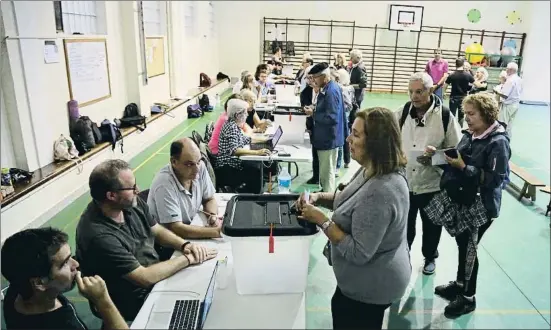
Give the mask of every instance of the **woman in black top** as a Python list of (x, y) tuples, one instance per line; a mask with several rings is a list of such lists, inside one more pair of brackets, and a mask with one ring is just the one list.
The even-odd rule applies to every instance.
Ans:
[(482, 67), (479, 67), (476, 72), (475, 76), (475, 80), (471, 89), (470, 94), (474, 94), (483, 91), (487, 91), (487, 85), (488, 73), (486, 69)]

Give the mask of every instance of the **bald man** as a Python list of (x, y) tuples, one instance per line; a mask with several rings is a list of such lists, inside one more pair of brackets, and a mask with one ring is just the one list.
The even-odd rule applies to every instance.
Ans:
[[(218, 206), (214, 197), (215, 188), (209, 176), (205, 165), (202, 161), (200, 151), (196, 144), (188, 137), (172, 142), (170, 152), (170, 163), (163, 167), (155, 177), (151, 186), (147, 202), (151, 213), (157, 221), (182, 238), (191, 239), (220, 237), (220, 223), (217, 213)], [(192, 225), (192, 221), (199, 218), (199, 213), (203, 214), (206, 219), (206, 225)]]

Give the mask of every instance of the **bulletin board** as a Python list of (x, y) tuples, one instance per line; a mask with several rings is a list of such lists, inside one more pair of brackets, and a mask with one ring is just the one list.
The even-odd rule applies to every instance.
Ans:
[(146, 50), (147, 72), (147, 77), (149, 78), (165, 74), (165, 65), (164, 42), (164, 37), (146, 37)]
[(111, 97), (111, 91), (108, 59), (106, 39), (64, 39), (65, 56), (69, 89), (71, 99), (78, 101), (81, 108)]

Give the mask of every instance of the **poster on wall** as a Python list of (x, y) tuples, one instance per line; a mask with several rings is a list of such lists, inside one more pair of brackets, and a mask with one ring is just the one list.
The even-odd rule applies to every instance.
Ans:
[(107, 52), (106, 39), (65, 39), (64, 41), (66, 62), (69, 86), (70, 98), (79, 102), (79, 106), (83, 107), (111, 97), (111, 91), (109, 71)]

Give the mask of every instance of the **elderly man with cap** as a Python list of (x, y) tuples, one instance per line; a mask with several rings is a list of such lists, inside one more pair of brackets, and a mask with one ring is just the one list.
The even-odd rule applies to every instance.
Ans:
[(337, 157), (339, 148), (344, 145), (345, 136), (345, 113), (342, 92), (337, 82), (331, 80), (331, 76), (328, 63), (323, 62), (315, 65), (311, 68), (309, 74), (315, 83), (320, 89), (315, 108), (309, 107), (305, 107), (305, 112), (313, 117), (314, 124), (313, 129), (314, 133), (312, 143), (313, 147), (317, 149), (319, 161), (319, 167), (320, 183), (324, 192), (333, 192), (335, 189), (335, 177)]

